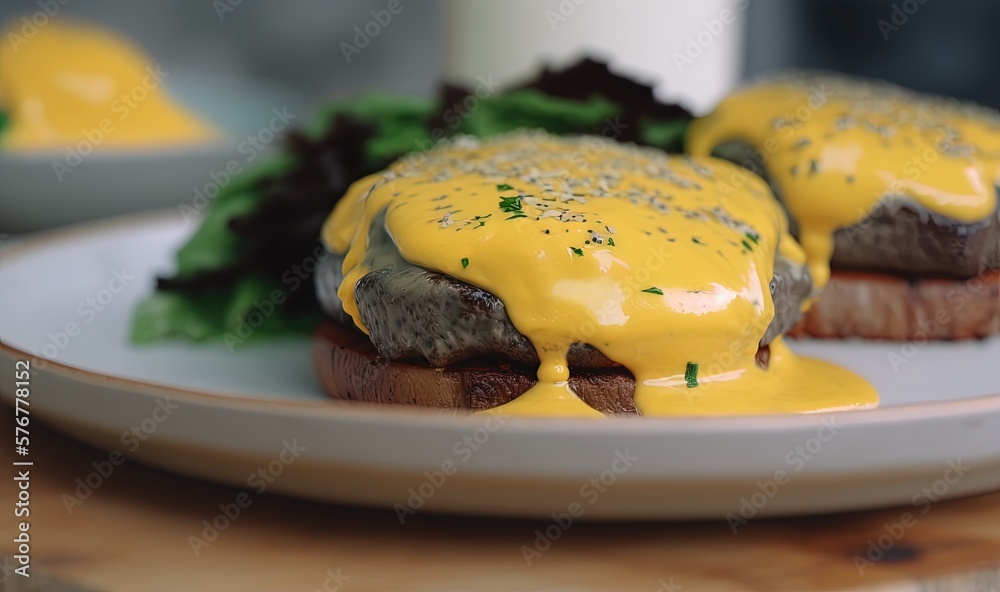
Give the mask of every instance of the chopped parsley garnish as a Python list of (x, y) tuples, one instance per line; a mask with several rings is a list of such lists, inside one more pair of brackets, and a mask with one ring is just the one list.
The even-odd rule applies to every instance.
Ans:
[(461, 261), (463, 268), (467, 268), (469, 264), (469, 259), (467, 258), (462, 258)]
[(615, 246), (615, 242), (614, 242), (613, 238), (609, 237), (607, 240), (607, 244), (610, 246)]
[(522, 212), (522, 206), (520, 196), (513, 197), (501, 198), (499, 205), (502, 211), (514, 214), (506, 219), (508, 220), (516, 218), (525, 218), (528, 216)]
[(650, 287), (645, 289), (641, 290), (642, 292), (654, 294), (663, 296), (663, 292), (660, 288), (656, 287)]
[(507, 191), (515, 189), (510, 185), (506, 183), (502, 184), (499, 184), (496, 186), (498, 191)]
[(745, 235), (747, 239), (751, 241), (755, 244), (759, 244), (759, 236), (753, 233), (747, 232)]
[(691, 239), (693, 243), (701, 245), (705, 244), (700, 239), (696, 237), (692, 237), (692, 239)]
[(499, 207), (505, 212), (521, 211), (521, 201), (519, 196), (515, 197), (509, 197), (501, 198), (499, 203)]
[(699, 369), (699, 363), (687, 362), (685, 373), (685, 379), (688, 388), (694, 388), (698, 386), (697, 374)]
[(574, 253), (578, 256), (583, 256), (583, 250), (580, 248), (574, 247), (570, 247), (573, 253)]
[(751, 252), (753, 251), (753, 247), (750, 242), (749, 242), (745, 239), (744, 238), (741, 242), (743, 246), (746, 250)]

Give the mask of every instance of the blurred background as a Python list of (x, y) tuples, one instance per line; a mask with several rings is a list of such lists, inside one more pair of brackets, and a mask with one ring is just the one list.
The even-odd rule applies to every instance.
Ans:
[[(225, 78), (246, 77), (280, 83), (311, 97), (376, 89), (410, 93), (431, 93), (440, 76), (491, 72), (497, 76), (523, 75), (532, 62), (565, 63), (586, 50), (609, 58), (622, 69), (659, 83), (664, 98), (682, 98), (700, 110), (709, 109), (726, 87), (745, 77), (788, 67), (821, 67), (884, 78), (922, 89), (972, 98), (994, 106), (1000, 103), (1000, 92), (994, 75), (1000, 54), (993, 26), (1000, 15), (1000, 4), (987, 0), (809, 0), (708, 0), (695, 3), (684, 0), (511, 0), (489, 3), (454, 0), (402, 1), (398, 22), (386, 27), (348, 63), (339, 44), (353, 42), (355, 30), (373, 18), (369, 11), (385, 10), (388, 0), (357, 0), (337, 4), (320, 0), (287, 0), (280, 3), (246, 0), (139, 3), (122, 0), (51, 0), (60, 14), (105, 25), (132, 37), (169, 71), (187, 70)], [(11, 24), (44, 8), (44, 2), (5, 0), (0, 3), (0, 23)], [(704, 53), (678, 68), (673, 52), (687, 55), (689, 36)], [(711, 26), (729, 8), (735, 18), (716, 33)]]
[(1000, 16), (1000, 3), (988, 0), (823, 0), (765, 0), (751, 2), (746, 21), (747, 41), (740, 68), (745, 78), (791, 67), (822, 68), (888, 80), (911, 88), (975, 101), (995, 108), (1000, 107), (1000, 83), (995, 75), (1000, 59), (1000, 40), (992, 27)]
[[(509, 0), (493, 2), (370, 0), (336, 3), (317, 0), (219, 0), (136, 3), (125, 0), (3, 0), (0, 7), (7, 51), (50, 21), (66, 20), (96, 23), (128, 37), (171, 75), (167, 86), (178, 100), (240, 135), (267, 123), (274, 105), (284, 106), (299, 117), (292, 125), (301, 125), (323, 102), (374, 90), (419, 95), (432, 95), (442, 79), (473, 84), (483, 76), (505, 87), (527, 79), (540, 64), (566, 65), (586, 54), (607, 60), (614, 70), (653, 85), (660, 100), (680, 103), (699, 115), (709, 110), (728, 90), (748, 78), (791, 67), (816, 67), (887, 79), (918, 89), (974, 100), (995, 107), (1000, 105), (1000, 84), (992, 74), (1000, 54), (992, 27), (1000, 13), (1000, 4), (983, 0), (706, 0), (694, 3), (684, 0)], [(239, 149), (231, 140), (164, 170), (148, 170), (135, 163), (133, 175), (115, 176), (122, 199), (109, 199), (108, 170), (96, 156), (72, 171), (71, 183), (53, 179), (53, 157), (26, 156), (0, 149), (0, 231), (15, 232), (191, 199), (192, 190)], [(38, 201), (54, 194), (63, 195), (65, 208), (37, 208)]]

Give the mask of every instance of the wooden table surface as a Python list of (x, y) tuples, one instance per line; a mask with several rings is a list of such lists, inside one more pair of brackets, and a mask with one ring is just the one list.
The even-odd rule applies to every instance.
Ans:
[[(367, 591), (561, 590), (718, 591), (827, 590), (965, 590), (1000, 592), (1000, 493), (934, 505), (901, 535), (882, 559), (858, 570), (855, 558), (900, 520), (905, 508), (818, 517), (752, 521), (734, 535), (726, 522), (621, 524), (573, 524), (547, 551), (527, 565), (520, 547), (533, 544), (535, 528), (545, 528), (544, 522), (447, 517), (419, 514), (401, 524), (393, 512), (344, 508), (267, 495), (258, 497), (196, 558), (187, 537), (201, 530), (201, 521), (218, 513), (218, 504), (233, 500), (237, 490), (169, 474), (126, 461), (81, 505), (68, 512), (62, 500), (107, 454), (46, 429), (37, 421), (32, 424), (31, 529), (32, 584), (50, 576), (96, 590), (188, 591), (320, 590)], [(0, 549), (13, 568), (15, 482), (6, 474), (2, 480), (3, 500)], [(25, 579), (4, 570), (2, 591), (61, 588), (27, 587)], [(3, 466), (12, 474), (12, 450), (4, 441)], [(0, 405), (0, 425), (13, 426), (10, 409)]]

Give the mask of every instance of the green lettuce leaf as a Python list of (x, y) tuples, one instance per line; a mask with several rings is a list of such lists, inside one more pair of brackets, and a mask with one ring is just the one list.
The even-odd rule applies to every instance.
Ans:
[(647, 118), (641, 121), (642, 125), (640, 129), (640, 133), (643, 140), (651, 145), (659, 147), (665, 150), (678, 151), (683, 147), (683, 143), (689, 122), (680, 120), (668, 121), (657, 121)]
[(605, 120), (612, 117), (620, 111), (614, 103), (596, 96), (585, 102), (575, 101), (551, 97), (533, 89), (522, 89), (482, 100), (478, 108), (472, 111), (463, 121), (460, 128), (461, 132), (481, 137), (489, 137), (523, 128), (542, 129), (554, 134), (566, 134), (582, 128), (593, 128), (593, 133), (599, 133)]

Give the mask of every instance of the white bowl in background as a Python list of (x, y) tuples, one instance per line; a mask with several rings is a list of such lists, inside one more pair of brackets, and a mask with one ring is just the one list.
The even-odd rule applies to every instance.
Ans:
[[(225, 182), (227, 166), (246, 170), (260, 161), (262, 156), (280, 145), (285, 132), (300, 125), (306, 118), (300, 107), (305, 103), (295, 92), (263, 82), (250, 80), (230, 81), (188, 79), (172, 81), (171, 93), (178, 101), (223, 130), (223, 136), (210, 143), (184, 147), (96, 150), (71, 167), (67, 165), (68, 149), (25, 152), (0, 149), (0, 233), (21, 233), (120, 214), (194, 202), (196, 189), (202, 192), (210, 185)], [(265, 132), (276, 116), (274, 109), (293, 116), (274, 120), (279, 133)], [(271, 141), (257, 143), (263, 150), (247, 141), (247, 135), (258, 135)]]

